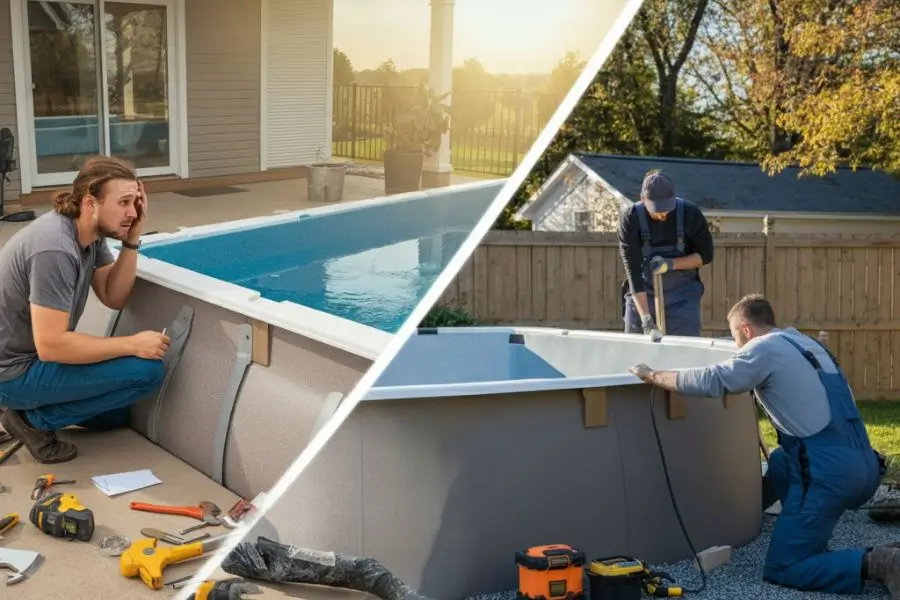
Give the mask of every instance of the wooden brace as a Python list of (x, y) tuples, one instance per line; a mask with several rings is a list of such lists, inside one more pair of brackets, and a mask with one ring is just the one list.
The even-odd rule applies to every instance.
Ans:
[(251, 319), (252, 333), (252, 339), (251, 356), (252, 362), (267, 367), (270, 365), (270, 324), (255, 319)]
[(606, 388), (588, 388), (582, 390), (582, 394), (584, 401), (583, 420), (584, 428), (588, 429), (591, 428), (606, 427), (608, 424), (608, 396)]

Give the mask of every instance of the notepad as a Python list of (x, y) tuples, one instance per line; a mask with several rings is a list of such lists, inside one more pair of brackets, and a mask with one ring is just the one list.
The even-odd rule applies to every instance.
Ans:
[(162, 483), (149, 469), (91, 477), (93, 484), (101, 491), (108, 496), (115, 496), (145, 488)]

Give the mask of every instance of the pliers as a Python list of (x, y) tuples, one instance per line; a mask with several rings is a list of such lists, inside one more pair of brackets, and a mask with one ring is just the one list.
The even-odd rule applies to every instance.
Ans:
[(240, 600), (244, 599), (245, 595), (253, 595), (262, 593), (260, 587), (243, 579), (238, 578), (219, 581), (209, 580), (203, 582), (194, 593), (189, 596), (187, 600)]
[(0, 464), (2, 464), (16, 453), (24, 444), (11, 436), (11, 435), (4, 431), (0, 431), (0, 444), (5, 444), (10, 441), (14, 442), (0, 451)]

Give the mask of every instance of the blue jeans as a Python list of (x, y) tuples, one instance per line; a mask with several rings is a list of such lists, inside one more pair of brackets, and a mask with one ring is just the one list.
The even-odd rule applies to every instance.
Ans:
[(81, 365), (52, 363), (35, 360), (21, 376), (10, 381), (0, 382), (0, 407), (25, 412), (32, 425), (39, 430), (55, 431), (74, 425), (95, 429), (112, 429), (129, 424), (131, 406), (157, 389), (164, 381), (165, 369), (163, 361), (128, 357), (123, 357), (98, 363)]

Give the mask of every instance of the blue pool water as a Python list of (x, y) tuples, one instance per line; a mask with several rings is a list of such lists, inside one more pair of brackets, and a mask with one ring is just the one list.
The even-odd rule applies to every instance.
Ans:
[(140, 251), (144, 255), (257, 291), (265, 298), (274, 301), (289, 301), (395, 334), (451, 259), (499, 190), (501, 182), (496, 185), (450, 187), (440, 193), (386, 205), (367, 205), (364, 201), (358, 208), (328, 215), (301, 216), (298, 220), (179, 240), (148, 243)]

